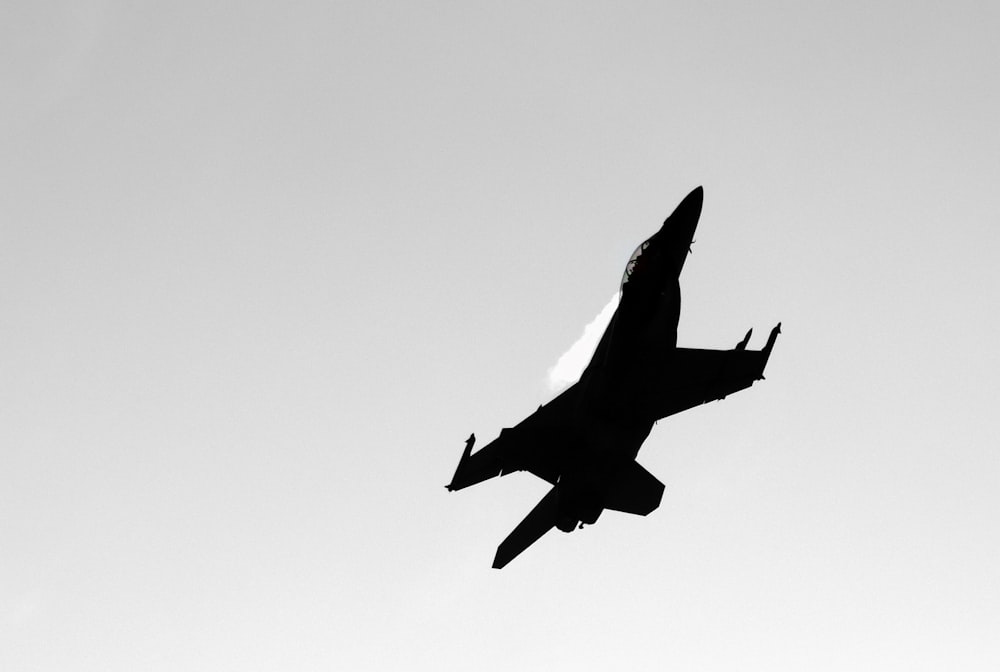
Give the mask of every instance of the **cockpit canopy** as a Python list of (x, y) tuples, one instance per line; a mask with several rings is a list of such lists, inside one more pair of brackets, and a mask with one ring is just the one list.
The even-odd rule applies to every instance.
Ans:
[(645, 250), (650, 246), (651, 239), (645, 241), (636, 248), (626, 265), (620, 284), (620, 292), (623, 292), (625, 286), (631, 277), (640, 267), (640, 258)]

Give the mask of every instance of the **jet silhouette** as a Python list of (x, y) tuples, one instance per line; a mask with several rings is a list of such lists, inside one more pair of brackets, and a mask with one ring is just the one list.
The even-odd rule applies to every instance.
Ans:
[(628, 261), (621, 283), (619, 304), (580, 380), (512, 428), (503, 428), (498, 438), (472, 455), (475, 435), (469, 436), (448, 490), (458, 490), (513, 471), (528, 471), (554, 485), (497, 549), (492, 567), (500, 569), (554, 527), (566, 532), (594, 523), (605, 509), (646, 516), (660, 505), (665, 486), (636, 462), (637, 453), (657, 420), (750, 387), (761, 378), (781, 325), (775, 325), (762, 351), (746, 350), (752, 328), (732, 350), (689, 349), (676, 347), (680, 305), (679, 277), (690, 248), (702, 208), (703, 191), (700, 186), (687, 195), (655, 234), (641, 244)]

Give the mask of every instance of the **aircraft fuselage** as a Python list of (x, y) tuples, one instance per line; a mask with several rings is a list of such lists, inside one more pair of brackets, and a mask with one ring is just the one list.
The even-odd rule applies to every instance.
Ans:
[[(582, 430), (575, 446), (566, 446), (563, 473), (558, 484), (560, 518), (557, 527), (570, 532), (578, 523), (593, 524), (604, 508), (603, 496), (622, 470), (633, 462), (657, 419), (647, 414), (640, 401), (654, 384), (662, 384), (669, 367), (669, 359), (676, 346), (680, 307), (680, 274), (683, 258), (678, 263), (668, 252), (667, 244), (678, 245), (677, 240), (666, 240), (672, 231), (670, 218), (660, 231), (638, 248), (630, 261), (628, 277), (622, 282), (620, 303), (579, 383), (581, 389), (577, 410), (577, 426)], [(685, 202), (678, 209), (682, 217), (689, 216), (688, 207), (700, 208), (700, 201), (695, 205)], [(681, 244), (686, 252), (694, 227), (680, 234), (689, 236)]]
[(763, 350), (747, 351), (750, 332), (731, 350), (677, 348), (677, 330), (681, 305), (679, 278), (690, 249), (701, 212), (703, 192), (700, 186), (684, 198), (658, 231), (640, 245), (629, 259), (621, 283), (619, 304), (580, 380), (513, 427), (504, 428), (496, 439), (473, 455), (474, 435), (470, 436), (448, 488), (452, 492), (514, 471), (529, 471), (553, 486), (499, 546), (492, 566), (500, 569), (553, 527), (568, 532), (596, 521), (605, 509), (645, 516), (660, 506), (665, 486), (636, 461), (636, 456), (657, 420), (745, 389), (761, 378), (781, 325), (774, 326)]

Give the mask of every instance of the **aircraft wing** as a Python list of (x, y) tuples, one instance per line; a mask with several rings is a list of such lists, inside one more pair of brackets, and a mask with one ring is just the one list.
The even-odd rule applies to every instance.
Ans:
[(445, 487), (452, 491), (462, 489), (494, 477), (517, 471), (527, 471), (555, 485), (559, 477), (560, 454), (571, 422), (571, 415), (578, 393), (576, 384), (548, 403), (543, 406), (512, 428), (504, 428), (496, 439), (475, 453), (471, 453), (474, 436), (470, 438), (450, 484)]
[(761, 351), (747, 351), (745, 347), (750, 334), (733, 350), (714, 350), (677, 348), (670, 363), (669, 378), (660, 390), (655, 390), (647, 397), (648, 413), (657, 419), (663, 418), (711, 401), (723, 399), (728, 395), (750, 387), (754, 382), (763, 378), (763, 372), (780, 329), (780, 322), (771, 332), (766, 346)]

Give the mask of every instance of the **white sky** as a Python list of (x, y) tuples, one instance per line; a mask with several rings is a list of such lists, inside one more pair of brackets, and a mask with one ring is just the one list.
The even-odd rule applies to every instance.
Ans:
[(605, 330), (610, 323), (620, 299), (620, 291), (616, 291), (592, 321), (586, 324), (579, 336), (556, 361), (554, 365), (548, 370), (547, 379), (550, 390), (555, 393), (560, 392), (571, 384), (577, 381), (590, 360)]
[[(0, 11), (0, 670), (996, 670), (1000, 664), (1000, 423), (994, 406), (1000, 395), (1000, 129), (1000, 5), (990, 2), (680, 3), (128, 3), (6, 2)], [(606, 513), (596, 526), (570, 535), (552, 533), (500, 573), (489, 568), (496, 547), (547, 488), (523, 473), (450, 495), (444, 489), (470, 430), (484, 443), (549, 398), (547, 373), (617, 288), (626, 259), (691, 188), (705, 185), (705, 211), (682, 280), (681, 345), (731, 348), (752, 325), (756, 348), (779, 319), (785, 325), (763, 382), (737, 396), (659, 423), (639, 458), (667, 487), (661, 508), (645, 519)]]

